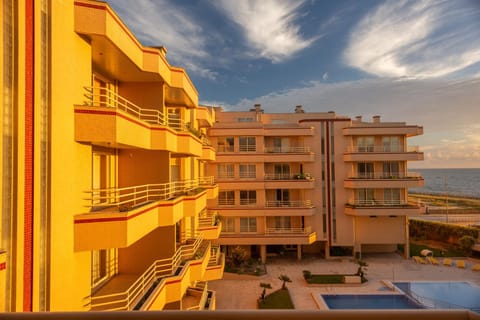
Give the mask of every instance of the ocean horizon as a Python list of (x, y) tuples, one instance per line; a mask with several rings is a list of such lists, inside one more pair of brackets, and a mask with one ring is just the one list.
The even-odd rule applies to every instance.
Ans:
[(411, 172), (418, 172), (425, 180), (425, 186), (420, 188), (409, 188), (409, 191), (413, 193), (422, 193), (443, 195), (446, 194), (456, 196), (480, 198), (480, 168), (453, 168), (437, 169), (439, 168), (431, 169), (413, 169), (408, 170)]

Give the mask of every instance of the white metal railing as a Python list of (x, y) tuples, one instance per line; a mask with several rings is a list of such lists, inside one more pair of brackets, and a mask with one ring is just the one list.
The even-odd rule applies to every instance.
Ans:
[(311, 227), (308, 227), (304, 228), (266, 228), (265, 233), (268, 234), (298, 234), (302, 235), (309, 234), (312, 232), (311, 229)]
[(290, 207), (295, 208), (312, 207), (312, 203), (311, 200), (298, 200), (294, 201), (266, 201), (265, 207)]
[(201, 186), (211, 186), (215, 185), (214, 176), (203, 176), (198, 178), (199, 184)]
[(267, 173), (263, 176), (265, 180), (311, 180), (312, 178), (311, 174), (307, 173), (286, 174), (271, 173)]
[(121, 211), (127, 210), (139, 205), (154, 201), (167, 200), (183, 195), (204, 185), (213, 184), (213, 176), (211, 177), (204, 177), (197, 179), (186, 180), (157, 184), (150, 184), (118, 188), (93, 189), (85, 192), (89, 195), (85, 200), (89, 201), (89, 207), (94, 207), (98, 209), (104, 207), (118, 206)]
[(221, 206), (234, 206), (235, 204), (235, 200), (233, 199), (224, 199), (218, 198), (218, 205)]
[(177, 249), (174, 255), (169, 258), (157, 260), (141, 275), (137, 279), (128, 289), (122, 292), (96, 296), (91, 296), (91, 308), (93, 309), (110, 311), (127, 310), (132, 310), (141, 297), (149, 290), (156, 280), (174, 275), (176, 270), (180, 265), (182, 261), (193, 259), (203, 240), (201, 233), (192, 244), (183, 245)]
[(135, 117), (136, 118), (152, 124), (167, 126), (177, 131), (188, 131), (188, 127), (183, 120), (177, 117), (165, 117), (164, 113), (157, 109), (147, 109), (139, 107), (139, 106), (109, 89), (100, 87), (85, 87), (85, 97), (88, 99), (86, 104), (93, 107), (96, 106), (121, 110)]
[(283, 147), (265, 147), (265, 153), (309, 153), (311, 152), (311, 148), (308, 146), (295, 147), (291, 146), (285, 147), (287, 146)]
[(366, 199), (368, 200), (354, 200), (353, 202), (349, 202), (349, 205), (358, 206), (379, 206), (383, 207), (394, 206), (408, 206), (411, 204), (407, 201), (403, 200), (373, 200)]
[(369, 172), (365, 173), (359, 173), (355, 174), (348, 178), (355, 179), (416, 179), (421, 178), (421, 174), (420, 173), (410, 172), (384, 172), (376, 173), (372, 172)]
[(204, 210), (199, 216), (198, 223), (198, 227), (200, 228), (205, 227), (209, 227), (214, 226), (218, 224), (219, 220), (218, 212), (216, 211)]
[(239, 152), (256, 152), (256, 145), (244, 145), (240, 144), (239, 147)]
[(366, 145), (364, 146), (350, 146), (347, 148), (347, 152), (350, 153), (387, 153), (391, 152), (393, 153), (414, 152), (419, 152), (419, 147), (417, 146), (409, 146), (405, 148), (404, 146), (394, 146), (372, 145)]

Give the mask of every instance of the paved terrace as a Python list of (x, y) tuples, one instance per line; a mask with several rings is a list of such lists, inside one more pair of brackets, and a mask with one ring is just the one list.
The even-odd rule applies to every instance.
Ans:
[(261, 281), (271, 283), (273, 289), (267, 290), (267, 294), (280, 288), (282, 282), (278, 279), (278, 275), (285, 274), (290, 277), (293, 283), (287, 283), (296, 310), (313, 310), (318, 308), (312, 296), (319, 294), (352, 293), (389, 293), (380, 280), (399, 281), (465, 281), (480, 286), (480, 272), (471, 271), (472, 264), (480, 263), (480, 260), (467, 260), (467, 268), (461, 269), (454, 266), (450, 267), (441, 265), (421, 265), (411, 260), (406, 260), (396, 254), (379, 254), (377, 255), (365, 255), (364, 259), (368, 264), (366, 275), (368, 283), (362, 285), (340, 286), (308, 286), (303, 278), (302, 270), (309, 270), (314, 274), (336, 273), (341, 274), (355, 273), (358, 267), (351, 259), (341, 259), (329, 260), (314, 258), (305, 258), (301, 261), (284, 258), (271, 258), (267, 263), (267, 274), (259, 277), (225, 273), (223, 280), (209, 281), (209, 289), (216, 291), (216, 309), (256, 309), (256, 301), (260, 296), (262, 289), (259, 285)]

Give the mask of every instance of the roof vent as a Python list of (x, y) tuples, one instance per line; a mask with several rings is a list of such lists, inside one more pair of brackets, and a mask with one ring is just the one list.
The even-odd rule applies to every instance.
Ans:
[(303, 109), (302, 105), (297, 105), (295, 108), (295, 113), (305, 113), (305, 111)]
[(255, 104), (253, 109), (250, 109), (250, 111), (253, 111), (258, 113), (262, 113), (265, 111), (261, 108), (261, 104)]
[(373, 115), (373, 123), (380, 123), (380, 116), (379, 115), (375, 115), (374, 117)]
[(361, 123), (362, 121), (362, 116), (356, 116), (355, 118), (355, 122)]

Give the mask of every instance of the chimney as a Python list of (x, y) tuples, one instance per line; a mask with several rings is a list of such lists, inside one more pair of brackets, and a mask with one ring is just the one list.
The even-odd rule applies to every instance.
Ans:
[(356, 116), (355, 118), (355, 122), (361, 123), (362, 121), (362, 116)]
[(373, 115), (373, 123), (380, 123), (380, 116), (379, 115), (375, 115), (374, 117)]
[(295, 111), (293, 112), (298, 113), (304, 113), (305, 111), (303, 109), (302, 105), (298, 105), (295, 107)]
[(250, 111), (254, 111), (258, 113), (262, 113), (265, 111), (261, 108), (261, 104), (255, 104), (253, 109), (250, 109)]

